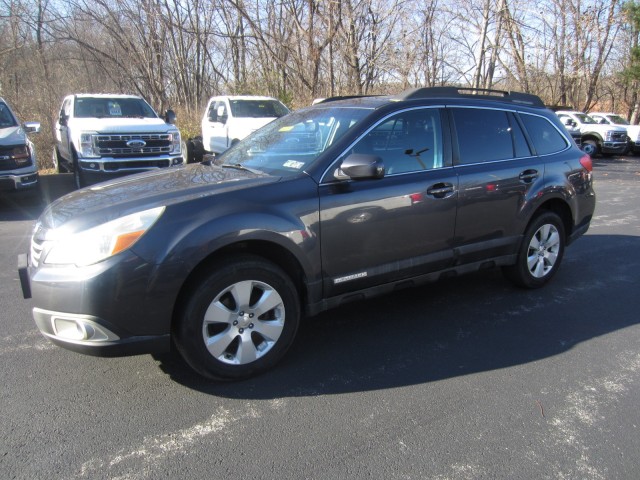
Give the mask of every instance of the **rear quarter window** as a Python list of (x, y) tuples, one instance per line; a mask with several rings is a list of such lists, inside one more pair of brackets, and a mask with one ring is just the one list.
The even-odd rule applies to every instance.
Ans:
[(545, 155), (555, 153), (566, 149), (569, 145), (566, 139), (554, 125), (547, 119), (541, 116), (520, 113), (520, 116), (538, 155)]

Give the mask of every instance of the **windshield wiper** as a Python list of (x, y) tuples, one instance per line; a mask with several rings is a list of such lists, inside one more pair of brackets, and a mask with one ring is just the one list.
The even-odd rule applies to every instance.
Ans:
[(226, 163), (221, 165), (221, 167), (226, 168), (232, 168), (234, 169), (247, 171), (254, 174), (259, 175), (264, 175), (264, 172), (263, 172), (259, 170), (250, 168), (239, 163), (231, 164), (226, 164)]

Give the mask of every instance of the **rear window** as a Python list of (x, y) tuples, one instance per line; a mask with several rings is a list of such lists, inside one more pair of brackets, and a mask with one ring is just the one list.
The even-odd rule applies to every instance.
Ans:
[(547, 119), (543, 117), (535, 115), (521, 113), (520, 116), (530, 137), (536, 151), (537, 155), (543, 155), (555, 153), (566, 149), (569, 145), (566, 139), (554, 125)]

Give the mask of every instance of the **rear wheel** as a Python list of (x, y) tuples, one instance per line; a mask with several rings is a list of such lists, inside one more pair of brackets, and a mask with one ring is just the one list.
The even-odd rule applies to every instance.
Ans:
[(565, 246), (565, 230), (561, 218), (553, 212), (544, 212), (536, 217), (527, 228), (519, 251), (516, 264), (503, 269), (504, 273), (512, 282), (521, 287), (528, 288), (539, 288), (548, 282), (555, 274), (561, 263)]
[(187, 301), (178, 319), (174, 331), (174, 339), (178, 350), (192, 368), (205, 377), (216, 379), (241, 379), (261, 373), (275, 365), (284, 355), (294, 340), (300, 320), (300, 308), (297, 290), (285, 272), (277, 266), (259, 257), (247, 255), (230, 258), (216, 265), (197, 283), (198, 287)]

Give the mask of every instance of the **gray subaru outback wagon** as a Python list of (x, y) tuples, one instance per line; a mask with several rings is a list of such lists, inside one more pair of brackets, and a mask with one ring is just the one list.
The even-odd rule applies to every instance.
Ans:
[(57, 345), (85, 354), (107, 356), (160, 352), (175, 348), (198, 373), (214, 379), (240, 379), (263, 372), (281, 359), (294, 340), (300, 319), (342, 304), (393, 291), (397, 286), (418, 285), (452, 275), (498, 266), (518, 287), (541, 288), (556, 274), (566, 247), (588, 230), (595, 206), (591, 158), (577, 147), (554, 113), (535, 95), (497, 91), (473, 91), (444, 87), (411, 90), (395, 96), (330, 99), (287, 115), (257, 131), (215, 159), (170, 170), (136, 175), (76, 191), (49, 205), (35, 225), (29, 253), (19, 256), (19, 270), (24, 296), (34, 298), (33, 316), (40, 331)]

